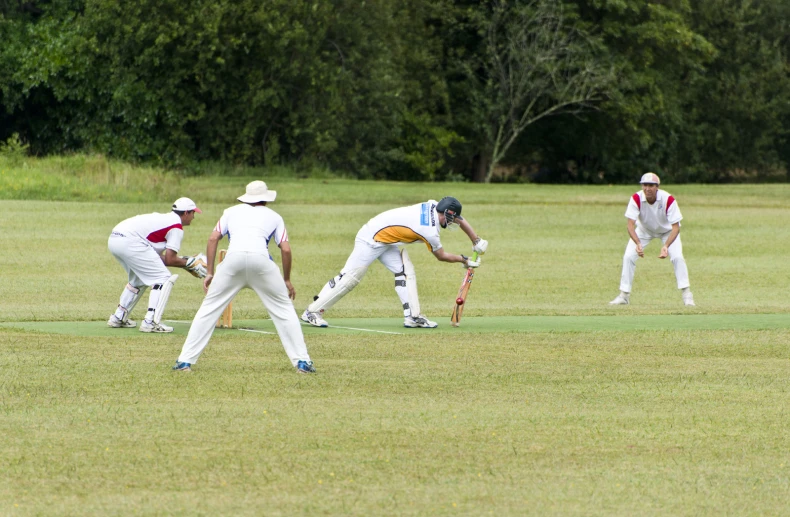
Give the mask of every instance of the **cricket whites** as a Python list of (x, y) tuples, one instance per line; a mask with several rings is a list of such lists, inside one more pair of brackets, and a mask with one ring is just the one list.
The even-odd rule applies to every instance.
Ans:
[[(451, 317), (451, 325), (454, 327), (458, 327), (460, 323), (461, 318), (471, 284), (475, 274), (473, 267), (468, 267), (465, 276), (459, 290), (455, 303)], [(478, 259), (478, 254), (476, 251), (473, 255), (472, 260), (475, 261)]]
[[(215, 326), (217, 328), (232, 328), (232, 312), (233, 302), (232, 300), (224, 310), (221, 316), (218, 320)], [(218, 264), (222, 262), (226, 256), (227, 250), (222, 249), (219, 253), (219, 259)]]

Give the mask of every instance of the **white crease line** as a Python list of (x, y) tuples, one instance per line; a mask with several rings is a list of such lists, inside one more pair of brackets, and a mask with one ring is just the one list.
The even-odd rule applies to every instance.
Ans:
[[(243, 331), (259, 333), (273, 335), (277, 335), (276, 332), (271, 332), (259, 330), (244, 328), (235, 328), (235, 330), (239, 330)], [(165, 320), (166, 322), (179, 323), (192, 323), (192, 321), (178, 320)], [(233, 330), (233, 328), (230, 329)]]
[(266, 334), (273, 335), (278, 335), (276, 334), (278, 333), (259, 330), (252, 329), (246, 328), (237, 328), (236, 330), (244, 331), (249, 332)]
[[(333, 325), (329, 325), (328, 329), (329, 328), (347, 329), (352, 330), (371, 332), (388, 334), (399, 335), (403, 335), (403, 333), (395, 332), (383, 331), (368, 329), (348, 327), (339, 326)], [(301, 322), (303, 326), (314, 326), (307, 323)]]
[[(327, 328), (333, 328), (353, 330), (369, 332), (389, 334), (396, 335), (404, 335), (403, 333), (397, 332), (382, 331), (370, 329), (347, 327), (332, 325)], [(266, 334), (277, 335), (276, 332), (270, 332), (258, 330), (242, 328), (237, 328), (236, 330), (261, 333)], [(165, 320), (166, 322), (181, 323), (192, 323), (192, 321), (176, 320)], [(313, 326), (303, 322), (299, 322), (304, 326)]]
[(245, 332), (256, 332), (259, 334), (270, 334), (274, 336), (276, 336), (278, 332), (267, 332), (264, 330), (247, 329), (239, 328), (235, 329), (238, 330), (242, 330)]

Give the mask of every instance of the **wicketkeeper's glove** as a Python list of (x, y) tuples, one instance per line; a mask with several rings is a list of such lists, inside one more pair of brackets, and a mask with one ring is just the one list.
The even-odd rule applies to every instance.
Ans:
[(473, 247), (473, 251), (474, 251), (481, 255), (485, 253), (487, 249), (488, 243), (487, 241), (483, 239), (478, 237)]
[(205, 278), (207, 273), (207, 259), (205, 255), (201, 253), (191, 257), (183, 257), (186, 261), (185, 269), (194, 276), (198, 278)]

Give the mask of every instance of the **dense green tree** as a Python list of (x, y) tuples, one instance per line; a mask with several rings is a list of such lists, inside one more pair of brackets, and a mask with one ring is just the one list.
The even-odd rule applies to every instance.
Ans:
[(788, 59), (790, 47), (790, 3), (777, 1), (754, 2), (741, 0), (696, 0), (692, 13), (693, 29), (703, 35), (718, 51), (703, 73), (696, 73), (687, 80), (681, 96), (685, 107), (686, 121), (680, 133), (679, 151), (671, 165), (681, 179), (689, 181), (735, 181), (754, 178), (785, 179), (787, 162), (781, 151), (786, 144), (789, 129), (786, 124), (790, 113), (790, 63)]
[(552, 121), (533, 129), (519, 142), (528, 157), (531, 151), (551, 171), (542, 177), (549, 181), (615, 182), (632, 181), (646, 170), (654, 170), (672, 181), (722, 181), (772, 176), (787, 170), (786, 133), (788, 114), (788, 13), (789, 5), (778, 0), (756, 3), (740, 0), (705, 2), (664, 2), (658, 5), (641, 2), (590, 1), (578, 2), (580, 16), (600, 31), (620, 72), (617, 91), (601, 110), (583, 118)]
[(618, 70), (617, 88), (599, 113), (592, 114), (582, 120), (566, 120), (563, 128), (555, 126), (549, 129), (561, 142), (547, 145), (555, 154), (544, 157), (552, 164), (574, 163), (575, 170), (555, 166), (560, 177), (576, 181), (631, 181), (639, 171), (654, 170), (662, 174), (667, 163), (675, 154), (685, 115), (682, 97), (684, 83), (691, 74), (701, 72), (717, 51), (702, 35), (692, 31), (688, 18), (691, 9), (687, 0), (670, 0), (659, 3), (649, 3), (639, 0), (580, 0), (576, 3), (580, 16), (591, 30), (600, 34)]
[[(0, 0), (0, 142), (18, 132), (34, 153), (94, 150), (120, 157), (187, 166), (195, 160), (220, 160), (232, 163), (330, 167), (358, 177), (404, 179), (486, 179), (500, 158), (510, 167), (541, 171), (541, 179), (551, 181), (610, 182), (630, 181), (649, 168), (675, 181), (722, 181), (785, 178), (790, 154), (786, 128), (790, 127), (790, 4), (784, 0), (661, 0), (515, 0), (507, 3), (476, 0), (401, 1), (299, 0), (139, 0)], [(591, 62), (617, 70), (616, 82), (583, 98), (562, 96)], [(529, 25), (539, 7), (562, 5), (562, 22)], [(531, 42), (562, 42), (568, 52), (545, 53)]]
[(39, 20), (27, 23), (17, 51), (6, 53), (12, 70), (4, 84), (6, 108), (19, 113), (18, 121), (40, 103), (46, 106), (48, 120), (63, 131), (59, 134), (38, 132), (35, 137), (41, 151), (86, 147), (124, 157), (178, 163), (193, 159), (215, 159), (256, 164), (274, 161), (329, 164), (365, 176), (401, 175), (408, 178), (434, 174), (454, 136), (433, 120), (445, 100), (431, 45), (431, 31), (422, 21), (422, 3), (300, 1), (278, 0), (262, 3), (249, 0), (239, 2), (151, 0), (130, 3), (113, 0), (87, 0), (77, 8), (64, 4), (53, 5)]
[(509, 149), (526, 129), (541, 120), (562, 115), (575, 115), (594, 109), (608, 97), (613, 86), (614, 69), (600, 50), (598, 41), (584, 31), (558, 0), (538, 0), (524, 3), (496, 2), (485, 24), (486, 35), (482, 63), (472, 62), (470, 73), (474, 87), (470, 96), (485, 146), (481, 151), (477, 172), (482, 172), (482, 164), (487, 163), (485, 177), (473, 176), (476, 181), (490, 181), (495, 167), (506, 156)]

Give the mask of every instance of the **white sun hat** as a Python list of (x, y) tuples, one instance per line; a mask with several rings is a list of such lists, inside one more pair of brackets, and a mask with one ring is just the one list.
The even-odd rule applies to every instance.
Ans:
[(646, 183), (660, 185), (660, 181), (659, 176), (652, 172), (647, 172), (641, 177), (640, 184), (644, 184)]
[(265, 182), (258, 180), (249, 183), (246, 187), (246, 193), (243, 195), (237, 198), (240, 202), (247, 203), (270, 202), (275, 200), (277, 192), (273, 190), (269, 190)]
[(187, 197), (183, 197), (178, 199), (174, 202), (172, 206), (172, 210), (181, 211), (185, 212), (188, 211), (194, 211), (198, 213), (202, 213), (202, 210), (199, 209), (194, 201)]

